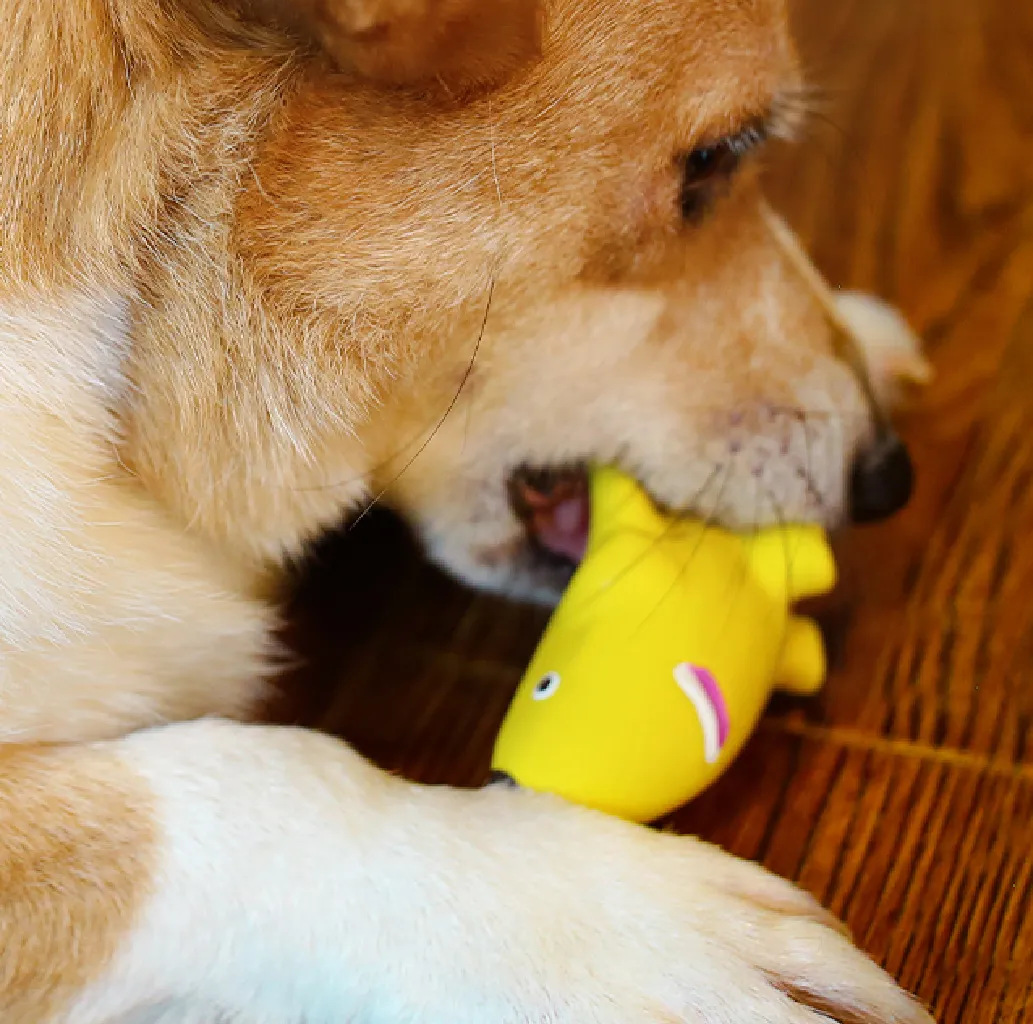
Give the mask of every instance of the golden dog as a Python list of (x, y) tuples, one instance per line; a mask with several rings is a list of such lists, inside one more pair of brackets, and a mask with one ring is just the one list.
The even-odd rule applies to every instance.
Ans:
[(0, 1018), (4, 1024), (126, 1022), (424, 1022), (428, 1024), (923, 1021), (926, 1015), (792, 886), (697, 842), (628, 827), (558, 801), (494, 787), (476, 793), (421, 788), (382, 774), (335, 741), (303, 731), (244, 725), (276, 663), (267, 580), (326, 526), (380, 496), (412, 517), (432, 556), (472, 583), (547, 600), (578, 550), (578, 466), (588, 459), (618, 460), (667, 504), (743, 525), (785, 516), (835, 523), (887, 514), (906, 499), (910, 472), (881, 410), (900, 380), (924, 372), (914, 341), (895, 313), (864, 297), (833, 298), (760, 197), (754, 151), (794, 126), (801, 86), (780, 0), (346, 0), (0, 0), (0, 694)]

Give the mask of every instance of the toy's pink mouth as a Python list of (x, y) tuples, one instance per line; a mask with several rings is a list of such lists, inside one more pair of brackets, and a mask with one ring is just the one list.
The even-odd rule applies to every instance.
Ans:
[(697, 713), (703, 733), (705, 761), (709, 764), (716, 762), (728, 739), (730, 728), (730, 718), (725, 700), (715, 677), (707, 669), (682, 662), (674, 668), (674, 678), (679, 687), (692, 703)]

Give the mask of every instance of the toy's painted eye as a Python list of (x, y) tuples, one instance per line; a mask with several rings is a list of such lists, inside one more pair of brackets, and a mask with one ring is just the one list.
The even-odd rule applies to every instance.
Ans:
[(535, 701), (540, 701), (545, 700), (553, 696), (560, 686), (561, 678), (557, 672), (549, 672), (537, 683), (533, 691), (532, 696)]

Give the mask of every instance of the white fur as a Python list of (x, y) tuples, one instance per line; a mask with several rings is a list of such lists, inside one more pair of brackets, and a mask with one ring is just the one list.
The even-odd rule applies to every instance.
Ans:
[(916, 1024), (927, 1018), (835, 930), (816, 903), (784, 882), (695, 841), (659, 834), (505, 787), (470, 793), (418, 787), (385, 776), (332, 739), (304, 732), (207, 721), (138, 734), (119, 745), (119, 755), (154, 790), (165, 840), (154, 892), (112, 968), (68, 1010), (63, 1024), (171, 1022), (182, 1024), (497, 1024), (644, 1024), (648, 1022), (813, 1022), (825, 1019), (789, 999), (782, 989), (812, 988), (845, 1012)]

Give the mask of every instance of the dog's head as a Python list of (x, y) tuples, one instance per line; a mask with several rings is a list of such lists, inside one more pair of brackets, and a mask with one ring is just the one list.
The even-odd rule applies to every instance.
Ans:
[(334, 321), (341, 366), (360, 366), (372, 394), (358, 430), (371, 468), (369, 487), (412, 517), (433, 556), (473, 583), (539, 596), (554, 594), (582, 541), (585, 513), (580, 473), (590, 460), (615, 461), (638, 476), (661, 503), (739, 525), (800, 518), (829, 524), (889, 514), (906, 501), (911, 481), (906, 455), (887, 429), (884, 404), (897, 377), (922, 374), (921, 359), (903, 322), (875, 304), (833, 298), (761, 196), (758, 159), (771, 138), (792, 134), (800, 107), (801, 82), (782, 0), (549, 0), (541, 26), (541, 53), (498, 87), (459, 98), (442, 89), (390, 91), (318, 70), (297, 90), (256, 167), (256, 181), (241, 209), (241, 248), (272, 302)]

